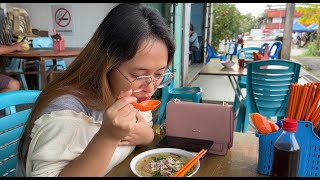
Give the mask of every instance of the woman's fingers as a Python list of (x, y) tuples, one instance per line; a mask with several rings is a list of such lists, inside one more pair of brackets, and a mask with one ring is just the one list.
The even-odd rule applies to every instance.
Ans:
[(111, 106), (110, 106), (109, 110), (112, 111), (118, 112), (119, 111), (127, 105), (133, 103), (133, 102), (137, 102), (137, 98), (132, 96), (127, 96), (125, 97), (124, 97), (118, 100)]
[(131, 89), (127, 91), (120, 91), (120, 92), (117, 98), (120, 99), (127, 96), (131, 96), (132, 94), (132, 89)]

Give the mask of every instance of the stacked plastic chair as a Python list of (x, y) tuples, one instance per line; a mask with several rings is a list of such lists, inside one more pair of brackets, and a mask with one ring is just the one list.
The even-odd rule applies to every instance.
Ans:
[(242, 99), (243, 106), (240, 106), (240, 109), (237, 122), (236, 129), (237, 132), (247, 132), (249, 121), (249, 113), (258, 113), (266, 117), (272, 117), (276, 116), (278, 120), (284, 117), (285, 115), (288, 103), (290, 83), (297, 83), (298, 81), (300, 70), (301, 65), (297, 63), (292, 61), (279, 59), (280, 60), (263, 60), (252, 62), (247, 65), (247, 77), (246, 98)]
[[(270, 59), (280, 59), (280, 55), (282, 44), (281, 42), (274, 42), (268, 52)], [(246, 48), (240, 49), (239, 52), (241, 52), (241, 50), (245, 50), (246, 59), (252, 59), (252, 52), (256, 52), (260, 51), (261, 48), (255, 47), (248, 47)], [(238, 84), (240, 88), (240, 90), (244, 88), (246, 88), (246, 76), (239, 76), (238, 79)], [(235, 111), (237, 109), (239, 105), (239, 101), (235, 94), (234, 103), (234, 107)], [(264, 47), (265, 44), (261, 46)], [(274, 47), (275, 49), (273, 53), (273, 51)], [(237, 91), (239, 93), (240, 93), (238, 89)], [(239, 58), (239, 53), (238, 56)]]
[(197, 103), (201, 103), (202, 101), (202, 89), (199, 87), (182, 87), (174, 88), (174, 82), (172, 79), (171, 82), (166, 86), (162, 88), (161, 104), (160, 104), (157, 122), (157, 124), (162, 124), (164, 117), (165, 119), (166, 106), (168, 102), (172, 99), (177, 98), (177, 99), (191, 101)]

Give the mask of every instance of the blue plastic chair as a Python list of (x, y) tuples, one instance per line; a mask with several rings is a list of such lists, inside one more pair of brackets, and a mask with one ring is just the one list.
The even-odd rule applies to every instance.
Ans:
[[(21, 136), (26, 122), (32, 109), (26, 109), (0, 118), (0, 177), (4, 176), (13, 177), (15, 176), (15, 170), (17, 162), (17, 157), (16, 157), (18, 141)], [(18, 91), (12, 91), (8, 92), (0, 93), (0, 110), (3, 109), (14, 106), (25, 104), (35, 103), (36, 99), (37, 99), (41, 92), (42, 91), (36, 90), (22, 90)]]
[[(229, 43), (228, 49), (228, 53), (226, 55), (226, 59), (229, 55), (230, 57), (230, 61), (232, 61), (233, 56), (238, 54), (238, 45), (240, 45), (234, 42), (233, 43)], [(231, 53), (231, 48), (233, 45), (233, 50)]]
[(242, 100), (243, 106), (240, 107), (236, 129), (237, 132), (247, 132), (249, 121), (249, 113), (259, 113), (266, 117), (271, 117), (276, 116), (279, 120), (285, 116), (286, 111), (288, 103), (290, 84), (293, 83), (297, 83), (298, 81), (301, 65), (297, 63), (292, 61), (279, 59), (280, 60), (263, 60), (252, 62), (247, 65), (247, 77), (246, 98)]
[[(272, 44), (271, 48), (270, 48), (268, 53), (269, 53), (270, 60), (271, 59), (278, 59), (280, 58), (280, 54), (282, 46), (282, 43), (280, 42), (276, 42)], [(275, 48), (275, 49), (274, 53), (272, 53), (273, 48)]]
[(211, 58), (220, 58), (220, 61), (226, 61), (226, 55), (216, 54), (208, 42), (207, 46), (207, 50), (208, 54), (206, 61), (206, 64), (210, 62)]
[(166, 106), (169, 101), (174, 98), (176, 98), (182, 100), (186, 100), (191, 101), (197, 103), (201, 103), (202, 101), (202, 89), (199, 87), (182, 87), (174, 88), (174, 83), (173, 79), (168, 85), (162, 88), (162, 92), (161, 103), (159, 108), (158, 115), (157, 124), (161, 125), (164, 118), (165, 118)]

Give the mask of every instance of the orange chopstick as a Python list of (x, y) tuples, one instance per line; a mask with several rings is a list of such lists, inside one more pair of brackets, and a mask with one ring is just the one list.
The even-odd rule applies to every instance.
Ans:
[(201, 151), (185, 164), (179, 171), (175, 173), (173, 177), (183, 177), (194, 165), (207, 151), (208, 150), (202, 149)]
[(293, 95), (293, 85), (291, 82), (290, 86), (289, 95), (289, 101), (286, 113), (286, 117), (291, 118), (290, 116), (291, 108), (292, 110)]

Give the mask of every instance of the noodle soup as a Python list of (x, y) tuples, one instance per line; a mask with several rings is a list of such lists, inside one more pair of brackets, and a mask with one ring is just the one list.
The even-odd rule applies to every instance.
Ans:
[[(136, 168), (137, 173), (144, 177), (170, 177), (172, 176), (188, 162), (190, 158), (187, 157), (182, 155), (173, 153), (166, 152), (164, 153), (159, 153), (148, 155), (140, 159), (137, 163), (135, 168)], [(193, 166), (185, 175), (186, 176), (190, 175), (195, 169)]]

